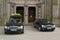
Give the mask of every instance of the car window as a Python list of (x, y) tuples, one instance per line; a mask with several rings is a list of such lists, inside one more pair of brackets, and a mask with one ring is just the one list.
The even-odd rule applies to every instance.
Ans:
[(15, 19), (17, 23), (22, 22), (22, 20), (20, 19)]
[(18, 24), (18, 25), (22, 23), (22, 20), (20, 19), (16, 19), (10, 18), (8, 22), (5, 24), (8, 26), (13, 26), (17, 24)]
[(10, 16), (10, 18), (17, 19), (21, 19), (21, 17), (19, 16)]
[(39, 19), (37, 22), (44, 24), (48, 23), (48, 20), (46, 19)]

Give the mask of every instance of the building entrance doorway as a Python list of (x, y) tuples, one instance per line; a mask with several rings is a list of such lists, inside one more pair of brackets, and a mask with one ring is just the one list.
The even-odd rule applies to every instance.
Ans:
[(28, 10), (28, 22), (31, 23), (35, 21), (36, 13), (36, 8), (34, 7), (29, 7)]
[(24, 22), (24, 7), (18, 6), (16, 8), (16, 12), (17, 14), (21, 14), (22, 18), (21, 16), (22, 22)]

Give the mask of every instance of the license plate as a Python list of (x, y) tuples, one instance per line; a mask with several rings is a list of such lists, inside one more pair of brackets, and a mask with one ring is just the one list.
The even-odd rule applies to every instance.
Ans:
[(46, 29), (50, 29), (52, 28), (48, 28)]
[(15, 29), (11, 29), (11, 31), (18, 31)]

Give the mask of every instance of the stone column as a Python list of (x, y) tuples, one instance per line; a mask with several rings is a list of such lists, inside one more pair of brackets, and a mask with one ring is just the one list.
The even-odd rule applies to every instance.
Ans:
[(46, 19), (49, 19), (47, 20), (52, 21), (52, 16), (53, 18), (52, 13), (52, 0), (45, 0), (45, 14), (44, 14)]
[(24, 9), (24, 24), (28, 24), (28, 8), (25, 4)]
[(37, 6), (38, 10), (37, 9), (38, 13), (38, 18), (42, 18), (42, 9), (41, 4), (41, 0), (38, 0)]
[(38, 6), (36, 4), (36, 20), (39, 16), (38, 15)]
[(8, 3), (10, 4), (10, 14), (15, 13), (15, 6), (16, 4), (12, 2)]
[(42, 18), (42, 11), (41, 4), (38, 8), (38, 14), (39, 18)]
[(0, 25), (4, 25), (6, 20), (6, 0), (0, 0), (0, 11), (1, 13), (0, 14), (1, 18), (0, 16), (1, 20), (0, 22), (1, 24)]
[(0, 27), (3, 23), (2, 21), (3, 17), (3, 0), (0, 0)]
[(0, 21), (3, 17), (3, 0), (0, 0)]
[(45, 0), (40, 0), (42, 1), (41, 4), (42, 14), (42, 18), (45, 18), (44, 14), (45, 12), (44, 13), (45, 9)]
[(59, 16), (58, 14), (59, 18), (59, 22), (58, 26), (60, 27), (60, 0), (58, 0), (58, 12)]
[(59, 15), (59, 5), (57, 4), (58, 2), (58, 0), (53, 0), (53, 21), (52, 21), (57, 27), (59, 24), (59, 17), (58, 19)]
[(28, 7), (27, 0), (25, 0), (24, 7), (24, 24), (28, 24)]

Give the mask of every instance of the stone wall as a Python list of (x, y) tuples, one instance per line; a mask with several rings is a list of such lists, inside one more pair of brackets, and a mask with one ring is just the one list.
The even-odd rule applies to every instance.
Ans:
[[(60, 20), (59, 18), (60, 17), (59, 15), (60, 15), (60, 8), (59, 9), (57, 4), (57, 0), (50, 0), (48, 1), (48, 0), (41, 0), (42, 3), (40, 4), (39, 5), (41, 5), (41, 12), (39, 11), (42, 16), (39, 17), (46, 18), (49, 19), (51, 21), (52, 20), (54, 24), (59, 25), (59, 22), (60, 22), (59, 20)], [(2, 22), (1, 19), (5, 22), (6, 20), (5, 19), (9, 16), (10, 12), (8, 12), (8, 9), (10, 9), (8, 5), (9, 5), (9, 0), (0, 0), (0, 14), (1, 16), (0, 16), (0, 24)], [(10, 0), (10, 2), (12, 2), (12, 3), (23, 4), (25, 5), (25, 4), (28, 4), (29, 5), (29, 4), (35, 4), (38, 5), (38, 3), (39, 1), (38, 0)], [(53, 1), (53, 7), (51, 3)], [(11, 10), (11, 12), (14, 12)], [(60, 5), (60, 4), (59, 4)], [(60, 6), (59, 6), (60, 7)], [(58, 12), (59, 11), (59, 12)], [(3, 20), (4, 19), (4, 20)], [(5, 20), (5, 21), (4, 20)]]
[(3, 9), (3, 0), (0, 0), (0, 21), (3, 17), (3, 11), (2, 13)]
[(53, 23), (58, 27), (60, 27), (60, 5), (59, 7), (60, 3), (59, 1), (60, 1), (60, 0), (55, 0), (54, 0), (53, 5)]
[(53, 17), (53, 23), (57, 26), (59, 26), (59, 21), (58, 14), (59, 16), (58, 11), (58, 5), (53, 5), (53, 15), (52, 13)]
[(45, 2), (44, 6), (45, 4), (44, 9), (44, 17), (50, 21), (52, 22), (52, 6), (53, 8), (52, 4), (52, 0), (47, 1), (49, 0), (45, 0)]
[(0, 0), (0, 26), (3, 26), (5, 24), (7, 16), (6, 9), (6, 0)]
[(58, 0), (58, 12), (59, 24), (59, 28), (60, 26), (60, 0)]

